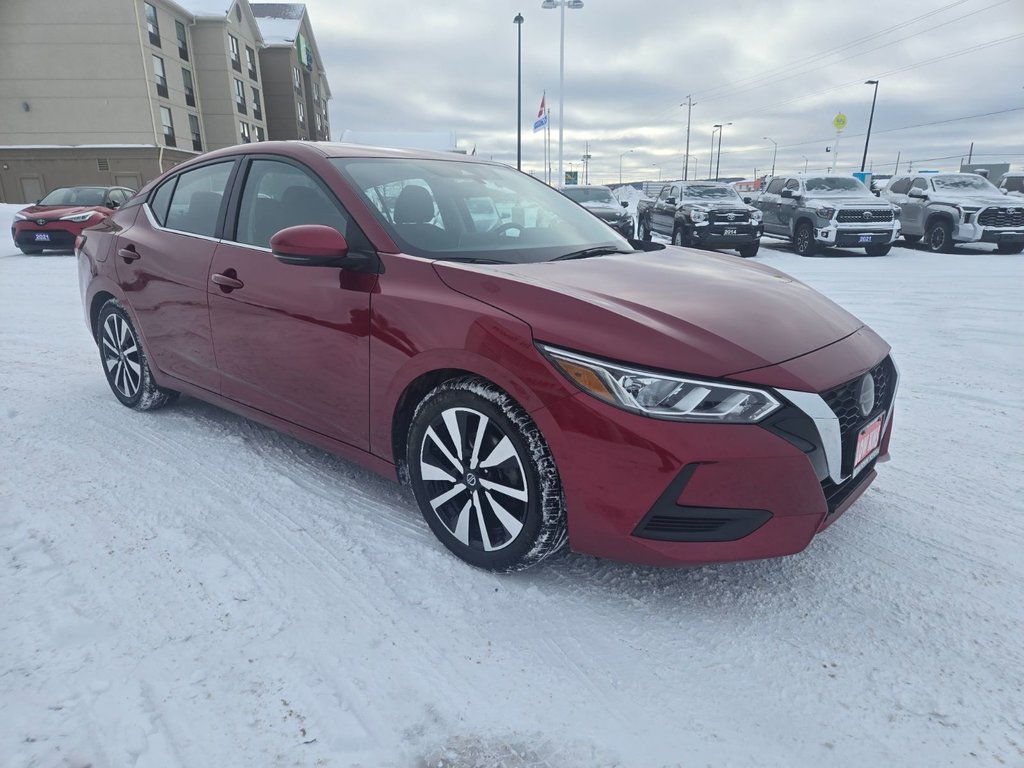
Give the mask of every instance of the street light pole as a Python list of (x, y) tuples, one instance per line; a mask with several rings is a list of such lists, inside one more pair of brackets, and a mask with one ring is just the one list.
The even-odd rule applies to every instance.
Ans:
[(709, 159), (709, 173), (708, 178), (710, 181), (713, 167), (715, 144), (715, 133), (722, 128), (721, 124), (714, 124), (711, 136), (711, 145)]
[(807, 156), (802, 155), (802, 157), (805, 161), (805, 165), (804, 172), (805, 174), (807, 171), (808, 164), (808, 160)]
[[(724, 126), (721, 124), (717, 124), (719, 135), (718, 149), (715, 170), (715, 180), (719, 181), (720, 159), (723, 130)], [(730, 122), (723, 125), (732, 125), (732, 123)]]
[(521, 170), (522, 120), (522, 83), (521, 32), (524, 19), (521, 13), (517, 13), (513, 21), (517, 28), (518, 45), (517, 48), (517, 170)]
[(688, 110), (687, 115), (686, 146), (684, 158), (683, 175), (684, 180), (688, 179), (689, 158), (690, 130), (692, 108), (693, 104), (691, 95), (688, 95), (686, 105)]
[(869, 120), (869, 124), (865, 141), (864, 151), (860, 171), (863, 172), (865, 167), (868, 148), (872, 126), (879, 80), (869, 80), (864, 83), (874, 85), (874, 91)]
[(770, 138), (766, 136), (762, 140), (767, 140), (772, 142), (774, 146), (772, 167), (771, 174), (774, 178), (775, 172), (776, 161), (777, 155), (777, 142)]
[(583, 0), (543, 0), (542, 9), (560, 8), (560, 68), (559, 91), (559, 156), (558, 169), (559, 185), (564, 184), (563, 163), (564, 115), (564, 72), (565, 50), (565, 7), (575, 10), (582, 9), (584, 5)]

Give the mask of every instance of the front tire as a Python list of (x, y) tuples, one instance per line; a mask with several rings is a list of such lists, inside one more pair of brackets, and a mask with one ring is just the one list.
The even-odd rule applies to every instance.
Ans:
[(412, 418), (407, 445), (409, 478), (422, 515), (439, 540), (461, 560), (483, 569), (501, 572), (524, 570), (551, 555), (566, 543), (567, 531), (562, 490), (554, 459), (538, 427), (520, 405), (492, 383), (474, 376), (451, 380), (433, 389), (418, 406)]
[(743, 258), (751, 258), (757, 255), (760, 243), (759, 241), (752, 244), (746, 245), (737, 249), (739, 255)]
[(866, 254), (871, 257), (879, 257), (887, 255), (891, 251), (892, 245), (890, 244), (878, 244), (874, 245), (869, 245), (865, 247)]
[(813, 256), (817, 251), (817, 245), (814, 239), (813, 229), (808, 221), (804, 221), (798, 225), (794, 234), (793, 241), (794, 249), (797, 254), (804, 257)]
[(638, 239), (644, 241), (651, 241), (652, 237), (649, 225), (645, 219), (640, 219), (638, 226)]
[(148, 362), (130, 318), (122, 304), (115, 299), (110, 299), (102, 307), (98, 317), (96, 337), (104, 372), (113, 394), (124, 406), (143, 411), (158, 409), (177, 399), (179, 393), (161, 388), (154, 382)]
[(952, 229), (948, 220), (939, 218), (929, 224), (926, 234), (926, 244), (929, 250), (934, 253), (949, 253), (953, 252), (954, 245), (952, 237)]
[(685, 247), (684, 238), (684, 232), (682, 228), (678, 226), (673, 229), (672, 244), (681, 247)]

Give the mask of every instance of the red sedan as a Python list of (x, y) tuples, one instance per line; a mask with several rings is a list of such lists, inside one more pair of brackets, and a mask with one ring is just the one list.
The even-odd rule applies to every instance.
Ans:
[(34, 204), (15, 213), (12, 228), (12, 236), (17, 247), (25, 254), (37, 254), (45, 250), (72, 250), (76, 239), (83, 229), (95, 225), (105, 216), (109, 215), (134, 194), (134, 190), (122, 187), (81, 186), (56, 189)]
[[(797, 553), (850, 506), (876, 476), (875, 464), (887, 456), (898, 375), (885, 342), (852, 315), (784, 273), (731, 256), (626, 240), (556, 191), (503, 165), (460, 156), (299, 142), (234, 147), (201, 156), (164, 174), (86, 235), (78, 255), (85, 314), (113, 395), (129, 408), (153, 410), (185, 393), (262, 422), (411, 485), (426, 521), (444, 545), (472, 565), (505, 572), (530, 566), (561, 548), (634, 562), (669, 565), (763, 558)], [(471, 203), (490, 198), (497, 217), (473, 217)]]

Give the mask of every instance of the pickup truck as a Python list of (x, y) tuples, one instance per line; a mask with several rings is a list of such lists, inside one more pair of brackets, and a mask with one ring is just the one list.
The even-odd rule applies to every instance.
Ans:
[(899, 208), (885, 199), (876, 198), (860, 180), (851, 176), (807, 175), (797, 174), (792, 176), (774, 177), (753, 204), (763, 212), (765, 235), (790, 240), (796, 253), (802, 256), (811, 256), (824, 246), (863, 248), (868, 256), (883, 256), (889, 253), (893, 243), (900, 236)]
[(741, 257), (750, 258), (757, 254), (762, 233), (761, 212), (745, 203), (733, 188), (723, 183), (676, 181), (664, 185), (656, 199), (641, 199), (638, 204), (638, 239), (650, 240), (653, 232), (669, 237), (674, 245), (702, 248), (717, 248), (736, 249)]

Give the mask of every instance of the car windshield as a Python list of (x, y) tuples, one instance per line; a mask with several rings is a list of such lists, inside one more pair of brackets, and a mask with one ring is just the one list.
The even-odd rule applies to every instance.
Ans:
[(808, 193), (823, 194), (833, 194), (851, 192), (860, 192), (866, 194), (870, 194), (861, 181), (852, 177), (833, 177), (822, 177), (808, 178), (804, 184)]
[(951, 174), (949, 175), (939, 175), (931, 177), (933, 185), (936, 190), (962, 190), (985, 191), (994, 191), (994, 186), (984, 177), (973, 174)]
[(598, 202), (613, 204), (618, 204), (608, 188), (604, 187), (578, 187), (566, 187), (561, 190), (564, 194), (579, 203)]
[(39, 205), (56, 206), (102, 206), (106, 195), (106, 189), (99, 187), (74, 187), (70, 188), (60, 188), (53, 191), (40, 200)]
[(681, 188), (681, 196), (688, 199), (740, 201), (739, 195), (734, 189), (729, 187), (703, 184), (701, 185), (683, 185)]
[(510, 263), (547, 261), (582, 251), (596, 249), (631, 252), (630, 244), (607, 225), (544, 183), (505, 166), (461, 160), (390, 158), (336, 158), (331, 161), (354, 186), (391, 237), (406, 253), (432, 259)]
[(1020, 192), (1024, 191), (1024, 176), (1006, 176), (1002, 182), (1001, 187), (1013, 192)]

